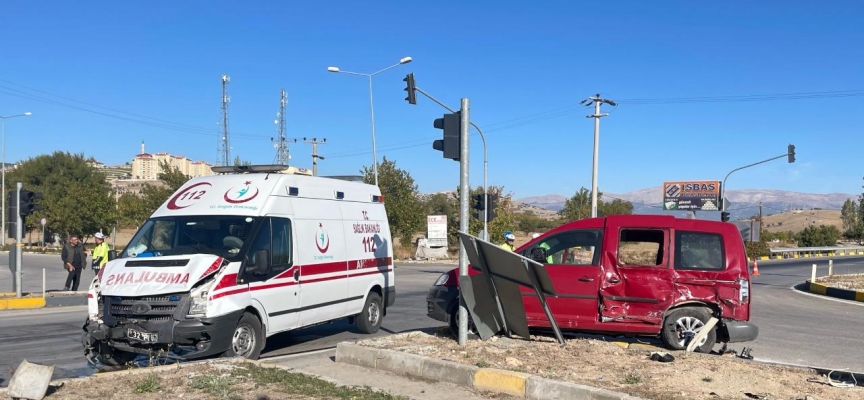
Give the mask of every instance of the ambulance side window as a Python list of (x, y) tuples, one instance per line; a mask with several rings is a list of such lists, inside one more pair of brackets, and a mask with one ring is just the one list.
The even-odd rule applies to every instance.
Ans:
[(282, 218), (272, 218), (272, 241), (271, 264), (273, 272), (279, 273), (289, 269), (292, 263), (292, 246), (291, 227), (290, 220)]
[(261, 224), (258, 230), (253, 243), (251, 245), (248, 252), (249, 265), (256, 265), (257, 261), (257, 252), (261, 250), (267, 250), (272, 260), (271, 235), (271, 222), (269, 218), (266, 218)]

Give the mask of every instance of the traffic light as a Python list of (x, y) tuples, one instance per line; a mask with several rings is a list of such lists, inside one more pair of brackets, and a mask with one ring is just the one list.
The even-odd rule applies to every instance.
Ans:
[(497, 203), (498, 199), (497, 196), (490, 196), (488, 200), (488, 204), (487, 205), (488, 209), (487, 214), (487, 221), (492, 221), (497, 215), (495, 211), (496, 206), (497, 208)]
[(728, 222), (730, 219), (730, 213), (725, 211), (722, 211), (721, 214), (721, 221), (724, 222)]
[(42, 209), (42, 205), (36, 203), (35, 200), (42, 198), (42, 194), (38, 192), (35, 192), (22, 188), (20, 192), (20, 202), (18, 207), (18, 211), (21, 217), (23, 218), (29, 215), (34, 212)]
[(7, 223), (6, 225), (7, 237), (11, 239), (16, 239), (18, 213), (17, 190), (9, 191), (6, 204), (7, 204), (7, 215), (5, 216)]
[(406, 82), (406, 87), (405, 91), (407, 91), (407, 96), (405, 99), (409, 104), (416, 105), (416, 94), (415, 89), (416, 91), (415, 81), (413, 73), (410, 73), (402, 80)]
[(460, 160), (461, 150), (460, 144), (461, 140), (461, 116), (459, 112), (444, 115), (443, 118), (434, 119), (433, 126), (437, 129), (443, 129), (443, 139), (433, 141), (433, 149), (443, 152), (443, 157), (458, 161)]
[(795, 161), (795, 147), (793, 144), (789, 144), (788, 147), (788, 162), (790, 163), (794, 163)]
[(473, 196), (472, 201), (473, 199), (473, 204), (472, 208), (475, 210), (473, 216), (477, 219), (483, 221), (483, 212), (486, 207), (484, 194), (481, 193)]

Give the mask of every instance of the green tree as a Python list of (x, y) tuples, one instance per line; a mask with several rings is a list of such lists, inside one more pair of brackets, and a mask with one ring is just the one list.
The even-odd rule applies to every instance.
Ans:
[(42, 193), (43, 197), (39, 202), (44, 208), (30, 215), (26, 221), (27, 229), (38, 228), (40, 219), (45, 217), (48, 229), (59, 233), (64, 237), (74, 233), (86, 238), (98, 231), (108, 232), (115, 224), (117, 217), (113, 192), (103, 173), (91, 165), (92, 159), (85, 159), (83, 154), (73, 154), (66, 152), (57, 151), (51, 154), (37, 156), (21, 162), (17, 168), (7, 173), (5, 193), (15, 188), (17, 182), (22, 182), (24, 188)]
[(248, 161), (244, 161), (238, 156), (236, 156), (234, 160), (234, 166), (245, 166), (252, 165), (252, 163)]
[[(385, 206), (392, 235), (400, 238), (403, 245), (409, 245), (412, 235), (423, 229), (425, 221), (424, 208), (418, 197), (418, 188), (410, 174), (406, 171), (398, 168), (395, 161), (389, 160), (385, 156), (378, 166), (378, 185), (385, 200)], [(360, 172), (363, 176), (363, 181), (368, 184), (375, 184), (374, 172), (371, 166), (364, 166)]]
[(851, 238), (857, 238), (861, 229), (861, 219), (859, 213), (859, 206), (854, 199), (847, 199), (842, 206), (841, 213), (842, 224), (845, 236)]
[[(590, 217), (591, 213), (591, 192), (587, 189), (582, 187), (570, 198), (565, 201), (564, 208), (559, 211), (559, 215), (566, 221), (575, 221)], [(627, 215), (632, 214), (634, 208), (631, 202), (619, 199), (614, 199), (610, 202), (604, 202), (602, 199), (603, 193), (598, 190), (597, 197), (597, 206), (599, 215)]]
[(819, 225), (821, 226), (810, 225), (800, 232), (797, 238), (800, 246), (807, 247), (834, 246), (841, 236), (839, 229), (835, 226), (831, 225)]
[(118, 198), (118, 208), (120, 211), (118, 218), (118, 225), (123, 228), (138, 228), (145, 220), (149, 218), (150, 214), (145, 206), (145, 202), (143, 198), (130, 193), (125, 193)]

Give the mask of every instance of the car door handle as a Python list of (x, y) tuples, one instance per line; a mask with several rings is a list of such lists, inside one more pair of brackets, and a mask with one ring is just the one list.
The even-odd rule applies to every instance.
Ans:
[(578, 280), (582, 282), (593, 282), (594, 280), (593, 278), (587, 277), (582, 277), (578, 279)]
[(609, 278), (607, 281), (610, 283), (619, 283), (620, 281), (620, 279), (613, 277), (614, 278)]
[(294, 272), (293, 276), (295, 280), (295, 281), (299, 281), (300, 273), (299, 269), (296, 269)]

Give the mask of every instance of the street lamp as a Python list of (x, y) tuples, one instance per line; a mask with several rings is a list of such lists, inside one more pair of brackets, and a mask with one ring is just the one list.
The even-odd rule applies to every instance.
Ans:
[(378, 184), (377, 159), (376, 141), (374, 117), (374, 110), (372, 90), (372, 77), (380, 73), (403, 64), (411, 63), (412, 59), (411, 57), (403, 57), (398, 63), (385, 68), (370, 74), (345, 71), (340, 70), (338, 67), (331, 66), (327, 68), (327, 72), (339, 73), (343, 73), (368, 77), (369, 85), (370, 110), (372, 133), (373, 161), (373, 173), (376, 187)]
[(2, 182), (0, 185), (3, 189), (2, 197), (2, 238), (0, 243), (4, 247), (6, 244), (6, 218), (7, 220), (6, 211), (6, 199), (7, 195), (5, 192), (5, 173), (6, 169), (5, 146), (5, 121), (10, 118), (26, 116), (30, 116), (32, 112), (25, 112), (25, 113), (16, 115), (6, 116), (0, 116), (0, 120), (2, 120)]

